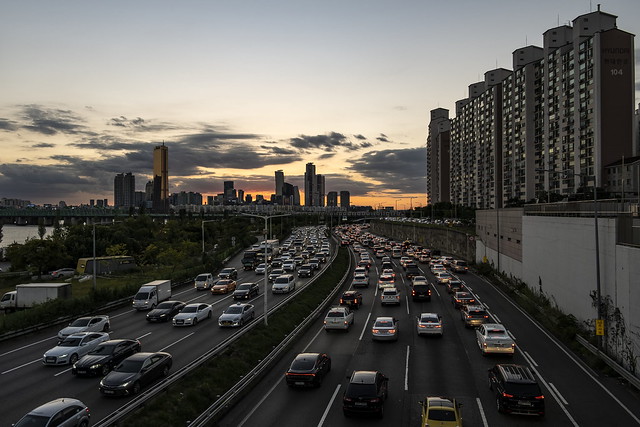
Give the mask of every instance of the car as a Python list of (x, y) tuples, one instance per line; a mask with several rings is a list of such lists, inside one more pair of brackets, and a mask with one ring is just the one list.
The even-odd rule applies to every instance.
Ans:
[(406, 263), (410, 261), (410, 258), (407, 256), (402, 256), (399, 261), (402, 267), (405, 268), (406, 268)]
[(430, 256), (426, 254), (420, 254), (418, 257), (418, 262), (421, 263), (425, 264), (429, 262), (430, 260)]
[(89, 408), (80, 400), (66, 397), (53, 400), (37, 407), (25, 415), (12, 426), (18, 427), (47, 426), (77, 426), (88, 427), (91, 416)]
[(400, 293), (397, 288), (393, 287), (389, 287), (387, 288), (383, 288), (382, 292), (380, 297), (381, 305), (385, 305), (389, 304), (400, 305), (401, 302), (400, 297)]
[(467, 262), (463, 260), (454, 260), (454, 261), (450, 263), (449, 267), (453, 272), (458, 273), (467, 273), (469, 268)]
[(351, 376), (343, 394), (343, 414), (348, 417), (354, 414), (373, 414), (380, 418), (383, 418), (384, 412), (384, 402), (388, 396), (388, 377), (378, 371), (354, 371)]
[(476, 335), (477, 343), (481, 351), (483, 356), (487, 355), (491, 353), (498, 354), (505, 354), (513, 356), (515, 352), (515, 342), (508, 333), (506, 329), (502, 324), (494, 323), (486, 323), (479, 326), (476, 330)]
[(305, 387), (312, 386), (319, 387), (325, 377), (331, 369), (331, 358), (325, 353), (301, 353), (296, 356), (285, 374), (285, 378), (286, 382), (289, 387)]
[(390, 270), (393, 272), (393, 263), (390, 261), (384, 261), (383, 259), (381, 266), (381, 271)]
[(406, 268), (405, 269), (405, 274), (406, 278), (410, 280), (415, 277), (417, 276), (421, 276), (422, 272), (417, 265), (413, 264), (407, 264)]
[(72, 334), (80, 332), (107, 332), (110, 328), (110, 323), (109, 316), (105, 315), (100, 315), (94, 316), (81, 317), (73, 321), (66, 327), (60, 330), (57, 335), (59, 340), (62, 340)]
[(243, 283), (238, 285), (236, 289), (233, 293), (233, 300), (246, 299), (250, 299), (254, 296), (258, 296), (259, 292), (259, 285), (256, 283)]
[(369, 270), (371, 266), (371, 261), (368, 259), (361, 259), (356, 266), (366, 268), (364, 269)]
[(316, 257), (309, 259), (308, 265), (309, 264), (313, 270), (318, 270), (320, 269), (320, 265), (322, 262), (320, 258), (319, 257)]
[(342, 295), (340, 299), (340, 305), (344, 305), (354, 309), (358, 309), (362, 305), (363, 301), (362, 293), (358, 291), (354, 290), (346, 290)]
[(397, 341), (399, 332), (398, 325), (398, 320), (393, 317), (377, 317), (374, 322), (372, 328), (372, 339), (375, 341)]
[(261, 263), (257, 265), (254, 270), (255, 274), (259, 275), (263, 275), (269, 272), (270, 271), (270, 267), (268, 264), (264, 263)]
[(395, 287), (395, 279), (393, 275), (386, 273), (380, 275), (378, 281), (378, 290), (386, 288)]
[(213, 285), (215, 280), (214, 279), (213, 274), (209, 273), (202, 273), (197, 276), (194, 280), (194, 288), (197, 290), (203, 290), (210, 289)]
[(466, 328), (476, 327), (487, 322), (488, 322), (489, 315), (483, 306), (479, 305), (463, 305), (460, 310), (461, 318)]
[(470, 292), (463, 291), (454, 293), (452, 296), (452, 303), (456, 309), (458, 309), (467, 304), (476, 304), (477, 302), (474, 296)]
[(544, 396), (536, 379), (530, 368), (524, 365), (512, 364), (498, 364), (488, 370), (489, 382), (490, 389), (495, 393), (496, 399), (496, 405), (499, 412), (503, 412), (515, 414), (539, 415), (543, 416), (545, 412)]
[(410, 286), (412, 286), (417, 282), (428, 282), (427, 278), (425, 276), (421, 275), (418, 275), (411, 278)]
[(73, 277), (75, 274), (75, 269), (73, 268), (60, 268), (62, 269), (55, 270), (49, 273), (54, 278), (58, 278)]
[(446, 272), (446, 270), (444, 266), (441, 264), (437, 263), (430, 266), (430, 271), (434, 274), (437, 272)]
[(440, 259), (440, 263), (446, 267), (448, 267), (454, 260), (455, 259), (451, 256), (441, 256)]
[(236, 289), (236, 281), (232, 279), (219, 279), (211, 289), (211, 294), (228, 294)]
[(444, 271), (436, 271), (438, 272), (434, 273), (436, 280), (438, 284), (446, 285), (449, 281), (453, 279), (453, 275), (452, 277), (448, 272)]
[(223, 269), (219, 272), (218, 277), (221, 279), (232, 279), (237, 280), (238, 276), (238, 272), (236, 268), (229, 267)]
[(150, 322), (165, 322), (171, 319), (185, 307), (186, 303), (181, 301), (169, 300), (171, 301), (164, 301), (159, 304), (146, 315), (146, 320)]
[(456, 292), (466, 291), (466, 289), (463, 282), (456, 278), (452, 278), (446, 285), (446, 289), (449, 294), (453, 294)]
[(436, 313), (422, 313), (417, 317), (416, 330), (418, 335), (436, 335), (442, 337), (443, 335), (443, 324), (441, 316)]
[(96, 348), (102, 342), (109, 340), (109, 334), (105, 332), (80, 332), (75, 334), (70, 335), (56, 345), (56, 346), (44, 353), (42, 361), (44, 365), (52, 366), (73, 364), (83, 356)]
[(354, 277), (357, 275), (363, 274), (368, 276), (369, 275), (368, 270), (364, 267), (356, 267), (354, 271)]
[(368, 287), (370, 282), (369, 276), (365, 274), (361, 273), (358, 273), (358, 274), (354, 276), (352, 283), (352, 287), (356, 288), (357, 287)]
[(283, 262), (283, 264), (282, 269), (286, 272), (284, 273), (288, 272), (290, 273), (295, 272), (296, 264), (296, 262), (292, 260), (287, 260)]
[(72, 366), (72, 374), (78, 376), (104, 376), (123, 360), (128, 357), (136, 353), (141, 351), (141, 345), (138, 340), (130, 339), (117, 339), (113, 340), (104, 341), (93, 350), (82, 357)]
[(420, 402), (421, 408), (421, 427), (435, 426), (442, 427), (461, 427), (463, 423), (461, 411), (462, 404), (458, 402), (455, 398), (436, 396), (429, 396)]
[(272, 287), (272, 294), (281, 293), (288, 293), (296, 289), (296, 280), (292, 274), (284, 274), (277, 277), (274, 281)]
[(414, 301), (431, 301), (431, 286), (428, 282), (424, 281), (414, 281), (413, 287), (411, 289), (411, 296)]
[(218, 320), (218, 325), (221, 327), (241, 327), (246, 323), (254, 319), (255, 315), (255, 307), (250, 303), (237, 303), (229, 306), (221, 315)]
[(310, 264), (302, 264), (298, 270), (298, 277), (312, 277), (313, 275), (313, 269)]
[(268, 277), (268, 281), (271, 282), (273, 282), (276, 278), (286, 273), (285, 272), (283, 269), (279, 268), (275, 268), (269, 273)]
[(198, 322), (212, 317), (212, 306), (205, 303), (192, 303), (186, 305), (180, 312), (173, 317), (172, 322), (173, 326), (186, 326), (191, 325), (195, 326)]
[(354, 324), (354, 314), (349, 307), (343, 306), (331, 308), (325, 317), (324, 322), (324, 328), (327, 332), (333, 329), (349, 330), (349, 327)]
[(139, 352), (125, 359), (102, 379), (99, 385), (99, 389), (102, 394), (106, 396), (118, 396), (135, 395), (145, 386), (150, 384), (159, 378), (167, 376), (172, 364), (172, 357), (169, 353), (163, 352)]

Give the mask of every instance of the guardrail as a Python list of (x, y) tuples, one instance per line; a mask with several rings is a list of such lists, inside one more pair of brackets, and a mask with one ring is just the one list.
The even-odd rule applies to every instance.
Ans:
[[(289, 344), (299, 337), (320, 314), (325, 311), (327, 307), (335, 297), (349, 276), (351, 265), (351, 256), (350, 263), (346, 273), (333, 290), (318, 307), (303, 320), (295, 332), (291, 333), (264, 359), (241, 380), (233, 386), (223, 395), (218, 399), (198, 417), (189, 424), (190, 427), (199, 427), (204, 426), (216, 418), (221, 415), (222, 411), (226, 410), (232, 406), (243, 394), (246, 389), (253, 386), (254, 383), (259, 380), (267, 370), (271, 369), (272, 365), (279, 361), (280, 355), (287, 349)], [(338, 250), (336, 250), (331, 261), (337, 256)]]
[(602, 359), (607, 365), (613, 369), (637, 389), (640, 390), (640, 378), (635, 376), (608, 356), (599, 350), (580, 335), (576, 335), (576, 340), (588, 350), (598, 357)]
[[(264, 313), (254, 319), (255, 320), (201, 356), (168, 377), (155, 384), (153, 388), (143, 392), (107, 416), (96, 423), (94, 427), (105, 427), (115, 425), (145, 403), (164, 391), (173, 384), (216, 355), (223, 351), (228, 346), (250, 331), (259, 324), (264, 317)], [(213, 416), (218, 414), (220, 409), (228, 405), (215, 405), (224, 399), (231, 391), (235, 390), (239, 383), (228, 392), (215, 402), (212, 406), (217, 406)], [(269, 316), (288, 303), (289, 299), (281, 301), (273, 306), (268, 311)], [(330, 264), (334, 261), (339, 251), (335, 250), (330, 262), (326, 264), (322, 271), (326, 270)], [(318, 273), (314, 278), (309, 281), (305, 287), (310, 285), (322, 275)], [(301, 288), (292, 293), (292, 297), (305, 289)], [(289, 340), (292, 335), (294, 336), (299, 332), (295, 332), (287, 337), (284, 342)], [(242, 384), (251, 376), (251, 372), (243, 379)], [(202, 415), (189, 424), (190, 426), (199, 424), (194, 424)], [(339, 289), (345, 278), (343, 278), (336, 289)], [(333, 297), (336, 291), (334, 290), (329, 300), (330, 301)], [(282, 342), (277, 348), (284, 348)], [(207, 414), (211, 412), (207, 410), (202, 414)], [(308, 320), (304, 320), (302, 324), (306, 324)], [(235, 392), (230, 396), (238, 396)], [(259, 364), (263, 367), (263, 363), (269, 358)]]

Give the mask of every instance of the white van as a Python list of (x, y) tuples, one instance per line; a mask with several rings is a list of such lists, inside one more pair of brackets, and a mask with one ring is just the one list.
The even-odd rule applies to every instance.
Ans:
[(213, 274), (209, 273), (203, 273), (201, 274), (200, 274), (196, 277), (194, 282), (194, 286), (196, 290), (203, 290), (209, 289), (213, 286), (214, 282), (214, 279)]
[(294, 276), (291, 274), (284, 274), (277, 277), (274, 281), (272, 288), (272, 293), (288, 293), (295, 290), (296, 282)]

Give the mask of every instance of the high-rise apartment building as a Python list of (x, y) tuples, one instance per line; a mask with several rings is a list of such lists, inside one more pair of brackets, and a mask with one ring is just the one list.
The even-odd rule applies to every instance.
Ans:
[(137, 206), (135, 200), (135, 177), (131, 172), (124, 174), (117, 174), (114, 179), (114, 206), (127, 208)]
[(513, 51), (513, 71), (500, 68), (486, 72), (484, 81), (470, 85), (468, 98), (456, 102), (456, 116), (451, 119), (449, 161), (449, 174), (442, 168), (443, 154), (435, 142), (447, 130), (437, 131), (433, 136), (431, 123), (427, 144), (428, 196), (435, 201), (442, 201), (443, 182), (450, 176), (450, 199), (453, 203), (480, 208), (494, 208), (532, 200), (550, 192), (566, 197), (593, 186), (606, 187), (605, 167), (620, 161), (622, 157), (631, 158), (636, 153), (634, 127), (634, 36), (616, 27), (616, 16), (597, 11), (578, 16), (571, 26), (564, 25), (547, 30), (543, 35), (543, 47), (527, 46)]
[(317, 182), (316, 187), (316, 191), (313, 198), (314, 204), (312, 205), (323, 207), (325, 206), (325, 175), (316, 175)]
[(449, 201), (449, 192), (450, 188), (449, 177), (449, 141), (450, 129), (449, 110), (442, 108), (431, 110), (429, 127), (426, 145), (426, 149), (428, 153), (427, 172), (426, 170), (427, 182), (427, 189), (428, 203), (433, 203)]
[(314, 163), (306, 163), (306, 170), (304, 176), (304, 180), (305, 206), (317, 206), (314, 202), (314, 198), (316, 194), (317, 190), (317, 184), (316, 169)]
[(350, 206), (350, 192), (348, 191), (341, 191), (340, 194), (340, 207), (345, 208), (349, 208)]
[(335, 191), (331, 191), (327, 193), (326, 201), (326, 205), (329, 207), (337, 207), (338, 205), (338, 193)]
[(168, 170), (168, 147), (163, 144), (159, 146), (156, 146), (153, 153), (153, 210), (156, 212), (168, 212), (169, 204)]

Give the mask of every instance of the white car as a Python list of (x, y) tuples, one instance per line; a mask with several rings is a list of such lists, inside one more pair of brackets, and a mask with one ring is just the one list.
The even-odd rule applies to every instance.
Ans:
[(262, 275), (268, 273), (270, 270), (270, 266), (264, 263), (260, 263), (254, 270), (255, 274), (259, 274)]
[(101, 343), (110, 339), (109, 333), (103, 332), (80, 332), (67, 337), (56, 346), (43, 354), (43, 365), (59, 365), (74, 364), (80, 358), (96, 348)]
[(377, 317), (372, 327), (372, 339), (382, 341), (398, 341), (398, 320), (393, 317)]
[(482, 352), (482, 356), (492, 353), (513, 355), (515, 352), (515, 342), (508, 333), (506, 329), (502, 324), (492, 323), (487, 323), (479, 326), (476, 330), (477, 343)]
[(421, 313), (417, 318), (417, 323), (416, 327), (418, 335), (437, 335), (441, 337), (443, 336), (443, 326), (441, 316), (435, 313)]
[(433, 264), (430, 268), (431, 272), (434, 274), (438, 272), (446, 272), (446, 271), (445, 267), (441, 264)]
[(196, 290), (206, 289), (210, 289), (213, 285), (215, 281), (212, 273), (204, 273), (199, 275), (195, 278), (194, 282), (194, 286)]
[(110, 329), (109, 316), (105, 315), (100, 315), (98, 316), (90, 316), (78, 318), (72, 322), (66, 327), (59, 331), (57, 336), (61, 341), (70, 335), (81, 332), (106, 332)]
[(227, 308), (218, 319), (218, 325), (221, 327), (240, 327), (255, 318), (255, 310), (253, 304), (241, 303), (236, 303)]
[(437, 283), (442, 284), (446, 284), (450, 282), (453, 278), (448, 272), (444, 271), (437, 271), (437, 272), (433, 274), (435, 275)]
[(51, 272), (50, 274), (53, 278), (57, 278), (72, 277), (75, 275), (75, 269), (73, 268), (63, 268)]
[(181, 326), (196, 325), (198, 322), (212, 317), (212, 309), (211, 305), (204, 303), (191, 303), (193, 304), (188, 304), (177, 314), (173, 318), (172, 322), (174, 326)]
[(383, 274), (379, 276), (378, 285), (378, 290), (386, 288), (395, 287), (395, 279), (393, 275), (387, 274)]
[(354, 314), (349, 307), (343, 306), (335, 307), (330, 309), (326, 316), (324, 320), (324, 328), (327, 332), (332, 329), (337, 329), (348, 330), (350, 326), (354, 324)]
[(392, 304), (398, 305), (401, 303), (400, 298), (400, 293), (397, 288), (393, 287), (383, 288), (380, 299), (381, 299), (381, 305)]
[(359, 273), (354, 276), (354, 278), (352, 284), (353, 287), (368, 287), (370, 282), (369, 277), (365, 274)]
[(284, 274), (277, 277), (274, 281), (272, 288), (272, 293), (288, 293), (295, 290), (296, 284), (296, 280), (292, 274)]

